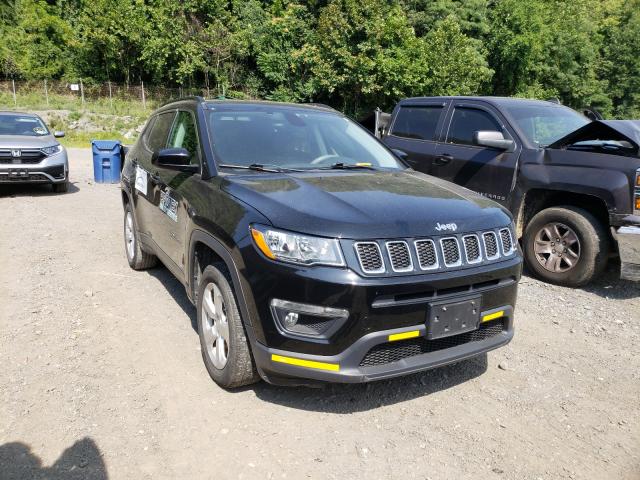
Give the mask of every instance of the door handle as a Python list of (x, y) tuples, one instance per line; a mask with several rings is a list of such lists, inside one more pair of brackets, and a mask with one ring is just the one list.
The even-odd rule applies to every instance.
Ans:
[(438, 166), (442, 166), (447, 164), (451, 162), (453, 160), (453, 156), (449, 154), (442, 154), (437, 156), (436, 156), (434, 160), (434, 164)]

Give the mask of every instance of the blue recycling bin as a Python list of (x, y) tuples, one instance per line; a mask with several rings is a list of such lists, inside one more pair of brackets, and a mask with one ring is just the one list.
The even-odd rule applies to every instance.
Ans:
[(95, 183), (116, 183), (120, 181), (121, 161), (121, 142), (109, 140), (92, 140), (92, 147), (94, 175)]

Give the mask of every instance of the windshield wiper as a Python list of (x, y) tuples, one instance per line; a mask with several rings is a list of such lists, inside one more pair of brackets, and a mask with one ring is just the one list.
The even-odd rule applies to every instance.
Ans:
[(340, 162), (332, 165), (328, 167), (322, 167), (319, 169), (338, 169), (342, 170), (342, 169), (346, 170), (351, 169), (363, 169), (376, 170), (376, 168), (369, 163), (361, 163), (351, 164)]
[(300, 172), (301, 170), (294, 169), (283, 167), (277, 165), (271, 164), (261, 164), (255, 163), (248, 165), (222, 164), (218, 164), (217, 167), (240, 169), (267, 172), (273, 173), (286, 172)]

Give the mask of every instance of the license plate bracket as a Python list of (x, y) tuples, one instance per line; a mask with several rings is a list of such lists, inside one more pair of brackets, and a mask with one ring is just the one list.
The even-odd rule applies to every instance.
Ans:
[(480, 324), (481, 296), (475, 296), (462, 299), (429, 303), (426, 326), (427, 328), (427, 339), (430, 340), (452, 336), (478, 329)]

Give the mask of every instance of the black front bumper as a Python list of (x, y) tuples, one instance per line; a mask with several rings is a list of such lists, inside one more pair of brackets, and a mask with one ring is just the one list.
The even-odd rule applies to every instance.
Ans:
[[(320, 382), (365, 382), (403, 375), (440, 366), (474, 356), (507, 344), (513, 336), (513, 316), (522, 264), (520, 256), (516, 255), (503, 262), (456, 271), (388, 278), (364, 278), (347, 269), (298, 267), (276, 263), (262, 257), (250, 246), (243, 251), (245, 279), (252, 294), (248, 304), (251, 318), (253, 355), (260, 374), (268, 382), (280, 384), (302, 384)], [(305, 338), (288, 334), (274, 321), (269, 305), (273, 298), (289, 301), (348, 310), (348, 320), (327, 339)], [(464, 334), (441, 340), (426, 340), (426, 317), (430, 302), (453, 301), (470, 297), (479, 298), (481, 316), (503, 312), (491, 321), (481, 323), (481, 327), (472, 335)], [(389, 336), (412, 332), (413, 338), (390, 342)]]

